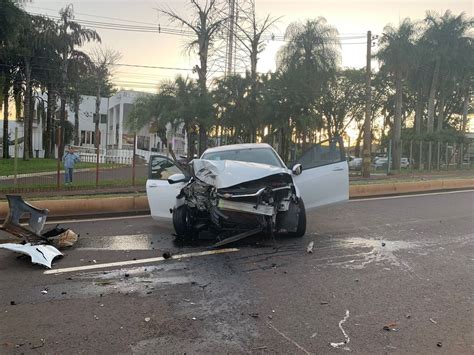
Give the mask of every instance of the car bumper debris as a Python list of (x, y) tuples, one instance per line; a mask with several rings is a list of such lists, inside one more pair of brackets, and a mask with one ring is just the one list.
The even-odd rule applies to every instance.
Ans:
[[(9, 204), (9, 212), (3, 224), (0, 229), (20, 239), (19, 243), (8, 243), (0, 244), (0, 248), (31, 256), (32, 263), (46, 266), (47, 268), (51, 268), (51, 264), (54, 258), (64, 255), (58, 249), (74, 246), (80, 236), (70, 229), (66, 228), (62, 228), (57, 225), (53, 228), (47, 231), (43, 232), (43, 228), (49, 211), (46, 209), (40, 209), (33, 206), (23, 200), (21, 196), (7, 195), (7, 199)], [(22, 219), (26, 219), (27, 223), (21, 224)]]

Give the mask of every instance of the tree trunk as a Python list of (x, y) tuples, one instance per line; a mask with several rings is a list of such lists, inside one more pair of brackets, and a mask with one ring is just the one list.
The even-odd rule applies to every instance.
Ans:
[(363, 125), (359, 130), (359, 133), (356, 140), (355, 148), (354, 153), (355, 157), (361, 157), (361, 145), (364, 129)]
[(400, 145), (401, 135), (402, 109), (402, 79), (400, 73), (396, 73), (396, 93), (395, 112), (393, 134), (393, 141), (392, 158), (393, 170), (399, 170), (400, 166), (401, 154), (401, 149)]
[(60, 136), (58, 136), (59, 142), (57, 142), (58, 144), (58, 157), (63, 157), (66, 143), (65, 140), (66, 116), (66, 101), (65, 94), (64, 92), (61, 96), (60, 117), (60, 121), (59, 125), (60, 127), (60, 131), (59, 129)]
[(24, 130), (23, 135), (24, 135), (23, 148), (23, 160), (29, 160), (30, 158), (29, 151), (30, 153), (30, 137), (31, 133), (29, 130), (30, 125), (29, 122), (31, 118), (30, 115), (30, 104), (31, 94), (30, 96), (31, 88), (31, 72), (30, 57), (25, 57), (25, 84), (24, 107), (24, 115), (23, 126)]
[(79, 112), (80, 100), (79, 93), (76, 91), (74, 94), (74, 137), (73, 141), (75, 146), (79, 146), (80, 142), (79, 141), (80, 136), (79, 127)]
[[(100, 84), (98, 84), (96, 93), (95, 114), (95, 144), (96, 149), (99, 149), (100, 145), (100, 132), (99, 128), (100, 120), (100, 101), (101, 91)], [(79, 119), (77, 116), (77, 130), (79, 125), (78, 124)], [(77, 111), (78, 113), (78, 108), (79, 104), (77, 106)], [(79, 102), (79, 97), (77, 101)]]
[(469, 104), (470, 94), (470, 89), (468, 84), (465, 90), (463, 105), (462, 116), (462, 133), (465, 133), (467, 129), (468, 115)]
[(46, 158), (50, 158), (51, 156), (51, 136), (52, 114), (52, 106), (53, 108), (52, 99), (52, 91), (51, 84), (47, 84), (47, 106), (46, 121), (46, 125), (44, 135), (44, 140), (43, 144), (45, 152), (44, 157)]
[(4, 159), (8, 159), (9, 157), (9, 123), (8, 119), (9, 113), (9, 90), (10, 82), (8, 78), (6, 78), (3, 89), (3, 111), (4, 115), (3, 120), (3, 155), (2, 155)]
[(201, 156), (203, 152), (207, 149), (207, 134), (206, 129), (203, 123), (200, 123), (199, 126), (199, 156)]
[(423, 99), (422, 93), (422, 89), (420, 87), (417, 92), (417, 98), (415, 110), (415, 131), (417, 135), (421, 134), (422, 119), (423, 113), (423, 103), (422, 99)]
[(33, 152), (33, 124), (34, 118), (35, 106), (32, 93), (32, 88), (30, 88), (30, 113), (29, 118), (30, 116), (29, 123), (29, 138), (29, 155), (32, 159), (34, 157)]
[(55, 123), (57, 112), (57, 93), (53, 87), (51, 94), (51, 120), (49, 129), (50, 145), (50, 150), (51, 158), (56, 158), (56, 149), (55, 149), (57, 142), (56, 143), (55, 130)]
[(435, 103), (435, 99), (440, 68), (440, 59), (439, 57), (436, 61), (435, 68), (433, 74), (433, 76), (429, 95), (428, 106), (427, 129), (428, 133), (433, 133), (434, 129), (434, 125)]
[(444, 93), (442, 90), (440, 93), (440, 97), (438, 111), (437, 130), (435, 131), (440, 132), (443, 128), (444, 119), (445, 107), (445, 100)]

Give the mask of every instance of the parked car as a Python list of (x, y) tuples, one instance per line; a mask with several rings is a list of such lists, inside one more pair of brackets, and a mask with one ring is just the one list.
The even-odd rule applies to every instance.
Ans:
[(351, 156), (349, 156), (348, 159), (348, 165), (350, 170), (361, 170), (362, 166), (363, 159)]
[[(386, 169), (388, 164), (388, 158), (386, 157), (376, 157), (373, 165), (375, 169), (377, 169), (381, 168)], [(403, 168), (408, 168), (410, 164), (409, 159), (405, 157), (402, 157), (400, 161), (400, 167)], [(390, 166), (393, 167), (393, 163), (394, 162), (390, 161)]]
[(274, 149), (266, 144), (240, 144), (211, 148), (205, 151), (200, 159), (194, 159), (187, 169), (164, 156), (156, 155), (150, 157), (149, 172), (146, 188), (152, 217), (156, 220), (172, 221), (177, 236), (185, 239), (194, 237), (203, 231), (211, 232), (220, 239), (238, 236), (255, 234), (262, 231), (269, 235), (276, 233), (286, 233), (299, 237), (304, 236), (306, 229), (306, 212), (316, 208), (347, 200), (349, 195), (348, 168), (341, 140), (335, 139), (314, 146), (288, 168)]

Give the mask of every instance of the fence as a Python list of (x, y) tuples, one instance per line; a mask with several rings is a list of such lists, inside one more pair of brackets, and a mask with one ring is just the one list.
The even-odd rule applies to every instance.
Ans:
[[(407, 141), (401, 141), (400, 146), (402, 160), (399, 168), (399, 172), (404, 171), (429, 171), (435, 171), (459, 169), (469, 169), (473, 167), (474, 163), (474, 143), (469, 141), (460, 143), (436, 141), (422, 141), (411, 140)], [(375, 157), (372, 165), (373, 169), (381, 171), (385, 170), (389, 173), (395, 173), (392, 168), (393, 164), (391, 154), (393, 150), (393, 143), (390, 139), (388, 145), (386, 154), (382, 154), (382, 157)]]
[(76, 152), (80, 158), (73, 171), (73, 180), (71, 184), (66, 184), (63, 162), (57, 159), (51, 159), (35, 158), (28, 161), (22, 161), (20, 154), (13, 153), (13, 159), (0, 159), (0, 194), (36, 191), (56, 191), (103, 188), (107, 189), (120, 188), (144, 188), (148, 172), (148, 162), (151, 155), (156, 154), (168, 155), (168, 151), (151, 152), (137, 149), (134, 156), (132, 149), (100, 149), (98, 153), (94, 147), (77, 147)]

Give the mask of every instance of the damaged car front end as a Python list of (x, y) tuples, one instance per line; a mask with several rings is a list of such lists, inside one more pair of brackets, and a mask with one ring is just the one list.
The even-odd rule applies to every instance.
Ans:
[[(178, 194), (176, 206), (173, 210), (173, 223), (177, 236), (184, 239), (196, 237), (202, 231), (210, 232), (218, 238), (217, 246), (262, 232), (271, 237), (276, 233), (289, 233), (296, 236), (304, 235), (306, 224), (303, 200), (298, 195), (291, 174), (284, 168), (255, 163), (225, 160), (221, 161), (213, 161), (202, 159), (192, 160), (190, 179)], [(173, 177), (168, 181), (173, 182)]]

